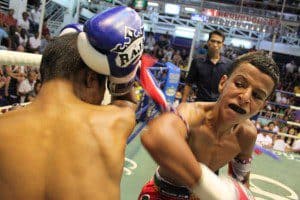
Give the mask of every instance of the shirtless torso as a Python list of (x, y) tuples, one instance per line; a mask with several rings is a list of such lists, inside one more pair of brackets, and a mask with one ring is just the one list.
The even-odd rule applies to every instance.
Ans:
[[(253, 124), (248, 120), (236, 125), (222, 133), (217, 133), (215, 129), (216, 125), (210, 122), (210, 114), (215, 104), (216, 103), (205, 103), (192, 103), (184, 105), (184, 112), (189, 114), (187, 115), (183, 113), (186, 116), (191, 116), (193, 117), (188, 117), (191, 122), (190, 130), (187, 137), (187, 142), (191, 150), (198, 161), (208, 166), (212, 171), (216, 171), (227, 164), (231, 160), (237, 156), (242, 159), (251, 157), (252, 151), (256, 137), (256, 130)], [(182, 185), (180, 179), (176, 179), (172, 173), (160, 166), (159, 171), (160, 175), (167, 180), (177, 185)]]
[(63, 85), (47, 85), (31, 105), (8, 113), (0, 117), (0, 199), (29, 199), (33, 200), (48, 199), (113, 199), (120, 199), (119, 187), (123, 166), (125, 146), (127, 137), (132, 131), (135, 125), (135, 118), (134, 111), (130, 108), (111, 105), (105, 106), (97, 106), (85, 103), (76, 98), (71, 90), (62, 89)]

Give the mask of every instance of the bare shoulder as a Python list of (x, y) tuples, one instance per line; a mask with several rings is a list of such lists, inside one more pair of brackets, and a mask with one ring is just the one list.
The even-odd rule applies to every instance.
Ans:
[(127, 127), (131, 127), (135, 125), (135, 110), (130, 107), (126, 106), (122, 107), (123, 106), (110, 105), (106, 105), (108, 106), (98, 106), (98, 109), (96, 109), (96, 112), (93, 112), (93, 118), (101, 120), (101, 122), (108, 126), (113, 125), (114, 127), (116, 123), (123, 126), (123, 125)]
[(247, 157), (251, 156), (256, 139), (257, 135), (257, 130), (253, 123), (249, 120), (246, 120), (246, 121), (238, 125), (237, 130), (237, 136), (241, 150), (241, 155)]
[(190, 125), (196, 124), (205, 116), (205, 112), (214, 104), (209, 104), (202, 102), (195, 102), (191, 103), (181, 103), (178, 107), (177, 109), (180, 113)]
[(255, 126), (250, 120), (247, 120), (243, 122), (244, 123), (239, 124), (237, 128), (238, 128), (238, 133), (240, 137), (243, 137), (240, 139), (250, 139), (255, 140), (257, 135), (257, 130)]

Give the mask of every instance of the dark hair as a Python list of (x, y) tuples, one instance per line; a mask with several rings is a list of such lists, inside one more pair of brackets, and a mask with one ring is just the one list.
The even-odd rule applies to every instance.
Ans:
[(209, 37), (208, 40), (210, 40), (212, 35), (214, 34), (217, 35), (221, 36), (223, 39), (222, 41), (224, 42), (225, 38), (225, 35), (223, 34), (224, 33), (219, 30), (215, 30), (209, 33)]
[[(77, 44), (77, 38), (79, 33), (71, 33), (56, 38), (50, 41), (43, 53), (41, 65), (40, 69), (41, 77), (41, 82), (42, 84), (46, 82), (57, 78), (61, 78), (69, 80), (80, 73), (87, 73), (87, 70), (91, 70), (82, 60), (78, 51)], [(99, 86), (105, 84), (106, 76), (98, 73)]]
[(266, 74), (271, 77), (274, 83), (274, 86), (271, 95), (274, 91), (278, 84), (280, 75), (279, 69), (277, 65), (274, 60), (265, 53), (262, 51), (255, 51), (257, 52), (252, 52), (244, 54), (238, 57), (232, 64), (230, 71), (228, 72), (228, 76), (229, 76), (243, 63), (250, 63), (262, 72)]
[(81, 70), (88, 67), (82, 60), (78, 51), (77, 46), (77, 40), (78, 32), (73, 34), (67, 34), (63, 36), (53, 39), (47, 46), (43, 54), (40, 70), (41, 74), (41, 79), (43, 83), (49, 80), (57, 78), (62, 78), (70, 80), (71, 76), (77, 74)]
[(275, 123), (273, 122), (269, 122), (268, 125), (269, 127), (272, 123), (275, 127)]

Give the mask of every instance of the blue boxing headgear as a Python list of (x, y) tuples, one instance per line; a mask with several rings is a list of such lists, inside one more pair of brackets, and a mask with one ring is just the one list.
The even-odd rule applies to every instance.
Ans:
[(84, 23), (83, 31), (79, 34), (77, 43), (79, 52), (84, 62), (93, 70), (101, 74), (108, 75), (110, 76), (110, 80), (115, 83), (126, 83), (132, 80), (135, 76), (138, 64), (144, 48), (144, 33), (142, 20), (138, 14), (132, 9), (128, 7), (122, 6), (110, 9), (100, 14), (96, 15)]

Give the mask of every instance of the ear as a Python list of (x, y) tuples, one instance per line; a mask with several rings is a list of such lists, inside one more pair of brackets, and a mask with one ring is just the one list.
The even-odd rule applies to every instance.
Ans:
[(219, 93), (223, 93), (222, 92), (225, 86), (226, 81), (228, 80), (228, 76), (227, 75), (223, 75), (220, 80), (219, 82), (218, 89)]
[(88, 70), (86, 74), (86, 87), (89, 88), (94, 87), (95, 83), (98, 84), (97, 73), (91, 70)]

